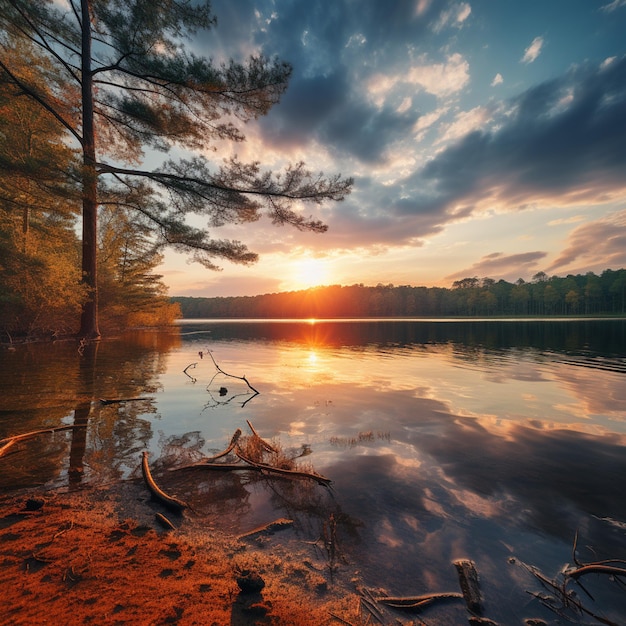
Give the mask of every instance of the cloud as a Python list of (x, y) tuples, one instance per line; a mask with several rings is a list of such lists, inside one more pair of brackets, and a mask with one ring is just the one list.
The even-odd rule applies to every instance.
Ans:
[(173, 272), (163, 272), (168, 284), (170, 296), (184, 295), (192, 297), (220, 297), (239, 296), (243, 293), (253, 294), (270, 293), (279, 293), (282, 279), (267, 277), (262, 277), (257, 274), (248, 276), (239, 276), (219, 274), (206, 271), (205, 280), (198, 280), (197, 273), (193, 277), (192, 282), (182, 276), (176, 276)]
[(444, 63), (427, 63), (425, 57), (420, 58), (420, 63), (413, 65), (406, 76), (406, 81), (422, 88), (428, 93), (441, 97), (448, 96), (461, 90), (469, 83), (469, 64), (460, 53), (455, 53), (448, 56)]
[(530, 64), (536, 60), (540, 54), (544, 43), (543, 37), (536, 37), (525, 51), (525, 52), (521, 60), (522, 63)]
[[(601, 65), (575, 64), (565, 75), (533, 87), (504, 102), (491, 101), (476, 107), (476, 93), (470, 93), (471, 66), (455, 38), (447, 40), (447, 46), (432, 47), (434, 26), (441, 17), (440, 3), (424, 0), (395, 3), (392, 11), (382, 2), (364, 2), (357, 13), (349, 2), (338, 0), (327, 11), (321, 3), (268, 2), (245, 0), (237, 4), (239, 22), (231, 20), (227, 0), (214, 0), (223, 46), (248, 23), (246, 46), (290, 61), (294, 68), (293, 78), (279, 105), (247, 130), (252, 140), (238, 147), (270, 167), (285, 158), (304, 158), (312, 168), (355, 176), (356, 182), (352, 195), (344, 202), (320, 208), (320, 216), (329, 226), (329, 231), (313, 243), (301, 244), (308, 235), (285, 229), (272, 238), (262, 224), (250, 244), (255, 251), (276, 250), (282, 245), (305, 245), (327, 250), (378, 250), (394, 246), (419, 246), (454, 222), (485, 212), (512, 211), (535, 208), (608, 203), (626, 195), (626, 115), (626, 59), (613, 57)], [(456, 3), (446, 16), (448, 26), (467, 24), (471, 14), (469, 3)], [(523, 63), (532, 63), (543, 50), (544, 37), (536, 37), (524, 53)], [(478, 271), (496, 268), (484, 259), (473, 266)], [(472, 105), (462, 107), (464, 92), (473, 98)], [(492, 87), (503, 83), (502, 73), (492, 78)], [(505, 272), (506, 256), (499, 260)]]
[(626, 209), (608, 215), (602, 219), (582, 225), (574, 229), (569, 237), (569, 244), (549, 267), (547, 271), (553, 271), (565, 268), (569, 268), (575, 263), (600, 270), (608, 268), (620, 268), (626, 266)]
[(467, 3), (463, 2), (456, 5), (454, 5), (441, 13), (433, 28), (435, 32), (440, 33), (445, 27), (450, 26), (461, 27), (463, 24), (469, 17), (471, 13), (471, 6)]
[(626, 0), (614, 0), (607, 5), (603, 5), (600, 9), (602, 11), (607, 12), (611, 12), (621, 7), (622, 7), (626, 6)]
[(470, 267), (459, 271), (446, 277), (446, 280), (453, 280), (476, 276), (513, 280), (521, 275), (527, 275), (537, 270), (538, 268), (536, 263), (547, 256), (547, 252), (537, 251), (524, 253), (507, 255), (500, 252), (492, 253), (483, 257), (476, 263)]
[(602, 69), (595, 67), (577, 68), (560, 79), (540, 84), (510, 101), (507, 112), (495, 121), (494, 130), (475, 130), (440, 153), (423, 167), (406, 178), (401, 186), (405, 195), (412, 200), (414, 214), (431, 212), (453, 219), (459, 212), (470, 213), (488, 208), (492, 210), (520, 210), (530, 206), (567, 205), (586, 202), (596, 204), (606, 203), (626, 194), (626, 183), (623, 174), (626, 163), (626, 118), (623, 114), (626, 104), (626, 57)]
[(444, 127), (443, 132), (434, 144), (437, 144), (457, 140), (478, 129), (485, 128), (492, 117), (491, 113), (486, 107), (478, 106), (469, 111), (462, 112), (458, 113), (452, 123)]
[(570, 216), (571, 217), (552, 220), (547, 223), (548, 226), (559, 226), (557, 225), (576, 223), (584, 220), (585, 219), (583, 215)]

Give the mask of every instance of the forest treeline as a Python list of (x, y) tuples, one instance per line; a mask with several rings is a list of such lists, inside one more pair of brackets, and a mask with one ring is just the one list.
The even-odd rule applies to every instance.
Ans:
[(424, 316), (430, 317), (449, 316), (568, 315), (618, 315), (626, 313), (626, 269), (614, 270), (607, 269), (599, 276), (591, 272), (586, 274), (548, 277), (544, 272), (538, 272), (529, 283), (520, 278), (515, 283), (487, 278), (467, 278), (454, 282), (451, 288), (383, 285), (367, 286), (360, 284), (349, 286), (336, 285), (289, 292), (237, 297), (176, 297), (171, 300), (180, 306), (184, 318), (306, 318)]

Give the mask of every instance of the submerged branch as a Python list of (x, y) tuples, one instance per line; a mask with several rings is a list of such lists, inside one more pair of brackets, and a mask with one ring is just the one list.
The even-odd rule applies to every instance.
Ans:
[(244, 456), (238, 446), (236, 449), (236, 455), (243, 461), (251, 466), (260, 470), (279, 474), (291, 477), (297, 477), (311, 479), (324, 486), (330, 486), (331, 480), (320, 475), (314, 473), (297, 470), (292, 470), (275, 467), (264, 463), (256, 462)]
[(100, 398), (99, 400), (101, 404), (106, 405), (129, 402), (134, 401), (143, 401), (152, 399), (147, 397), (135, 397), (133, 398), (111, 399), (106, 399)]
[(32, 431), (6, 438), (0, 440), (0, 457), (14, 444), (20, 441), (30, 439), (42, 434), (57, 432), (61, 431), (72, 430), (76, 428), (85, 428), (87, 424), (78, 424), (74, 425), (67, 425)]
[(244, 381), (250, 390), (253, 391), (255, 395), (258, 395), (260, 392), (252, 386), (245, 376), (238, 376), (230, 374), (221, 369), (216, 362), (211, 351), (209, 349), (208, 353), (214, 365), (219, 372), (226, 376), (240, 380)]
[(294, 524), (294, 520), (284, 518), (280, 518), (271, 522), (264, 524), (237, 536), (237, 539), (241, 539), (253, 537), (260, 534), (272, 534), (274, 531), (286, 529)]
[(169, 471), (177, 471), (191, 469), (205, 469), (227, 471), (261, 471), (261, 469), (240, 463), (214, 463), (207, 461), (201, 461), (194, 463), (169, 469)]
[(151, 474), (148, 462), (148, 452), (144, 451), (142, 457), (142, 474), (147, 485), (153, 496), (163, 504), (174, 511), (180, 511), (187, 508), (187, 504), (179, 499), (165, 493), (155, 482)]
[(626, 577), (626, 569), (621, 567), (617, 567), (601, 563), (592, 563), (583, 565), (575, 569), (566, 571), (565, 575), (570, 578), (577, 580), (580, 576), (593, 573), (598, 574), (604, 574), (612, 576), (622, 576)]
[(193, 363), (189, 364), (183, 371), (183, 373), (187, 376), (195, 383), (197, 379), (189, 374), (188, 374), (187, 370), (191, 368), (192, 369), (194, 369), (197, 365), (196, 361)]
[(435, 602), (453, 599), (464, 599), (463, 594), (456, 592), (444, 592), (406, 597), (376, 597), (374, 601), (395, 608), (413, 610), (423, 608)]

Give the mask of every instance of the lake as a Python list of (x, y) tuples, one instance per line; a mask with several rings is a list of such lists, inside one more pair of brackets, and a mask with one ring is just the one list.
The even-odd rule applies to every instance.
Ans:
[[(598, 618), (626, 624), (626, 591), (617, 578), (592, 573), (568, 584), (578, 604), (565, 607), (557, 588), (543, 585), (537, 574), (559, 582), (563, 566), (573, 565), (573, 547), (580, 563), (626, 558), (626, 319), (568, 320), (188, 320), (165, 332), (138, 331), (88, 347), (80, 355), (74, 342), (22, 345), (0, 351), (0, 438), (66, 424), (86, 424), (86, 428), (49, 434), (18, 444), (0, 460), (0, 492), (4, 495), (139, 480), (141, 453), (147, 449), (155, 473), (215, 526), (237, 534), (281, 516), (296, 520), (294, 533), (304, 541), (315, 542), (331, 519), (336, 523), (337, 569), (357, 570), (366, 585), (399, 596), (459, 590), (454, 559), (471, 558), (479, 572), (486, 616), (503, 624), (521, 624), (530, 616), (551, 623), (599, 623)], [(332, 490), (306, 480), (272, 480), (239, 472), (166, 471), (225, 449), (237, 427), (249, 435), (248, 421), (264, 439), (279, 446), (302, 466), (332, 480)], [(422, 617), (435, 619), (437, 606)]]

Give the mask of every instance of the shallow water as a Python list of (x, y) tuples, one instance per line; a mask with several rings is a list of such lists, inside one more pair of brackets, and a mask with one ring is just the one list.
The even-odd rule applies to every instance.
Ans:
[[(151, 464), (160, 479), (215, 524), (238, 533), (281, 516), (296, 519), (296, 531), (303, 540), (316, 541), (333, 514), (343, 558), (371, 585), (397, 596), (459, 589), (452, 560), (471, 557), (480, 572), (486, 615), (502, 624), (520, 624), (529, 616), (559, 623), (566, 618), (548, 610), (530, 593), (546, 591), (523, 563), (553, 579), (572, 558), (572, 544), (578, 531), (578, 557), (582, 562), (626, 556), (626, 321), (341, 321), (192, 321), (169, 333), (143, 332), (101, 342), (79, 355), (75, 344), (28, 345), (0, 351), (0, 437), (71, 423), (85, 423), (87, 428), (45, 435), (13, 447), (1, 460), (0, 491), (11, 494), (37, 487), (57, 488), (138, 478), (142, 450), (149, 450)], [(263, 438), (277, 442), (301, 463), (332, 479), (332, 490), (304, 481), (273, 481), (235, 472), (220, 475), (165, 471), (225, 448), (237, 427), (248, 433), (247, 419)], [(626, 591), (607, 577), (584, 579), (595, 600), (576, 590), (591, 610), (620, 623), (626, 622)], [(593, 618), (566, 614), (577, 623), (593, 623)], [(99, 399), (142, 399), (103, 405)]]

